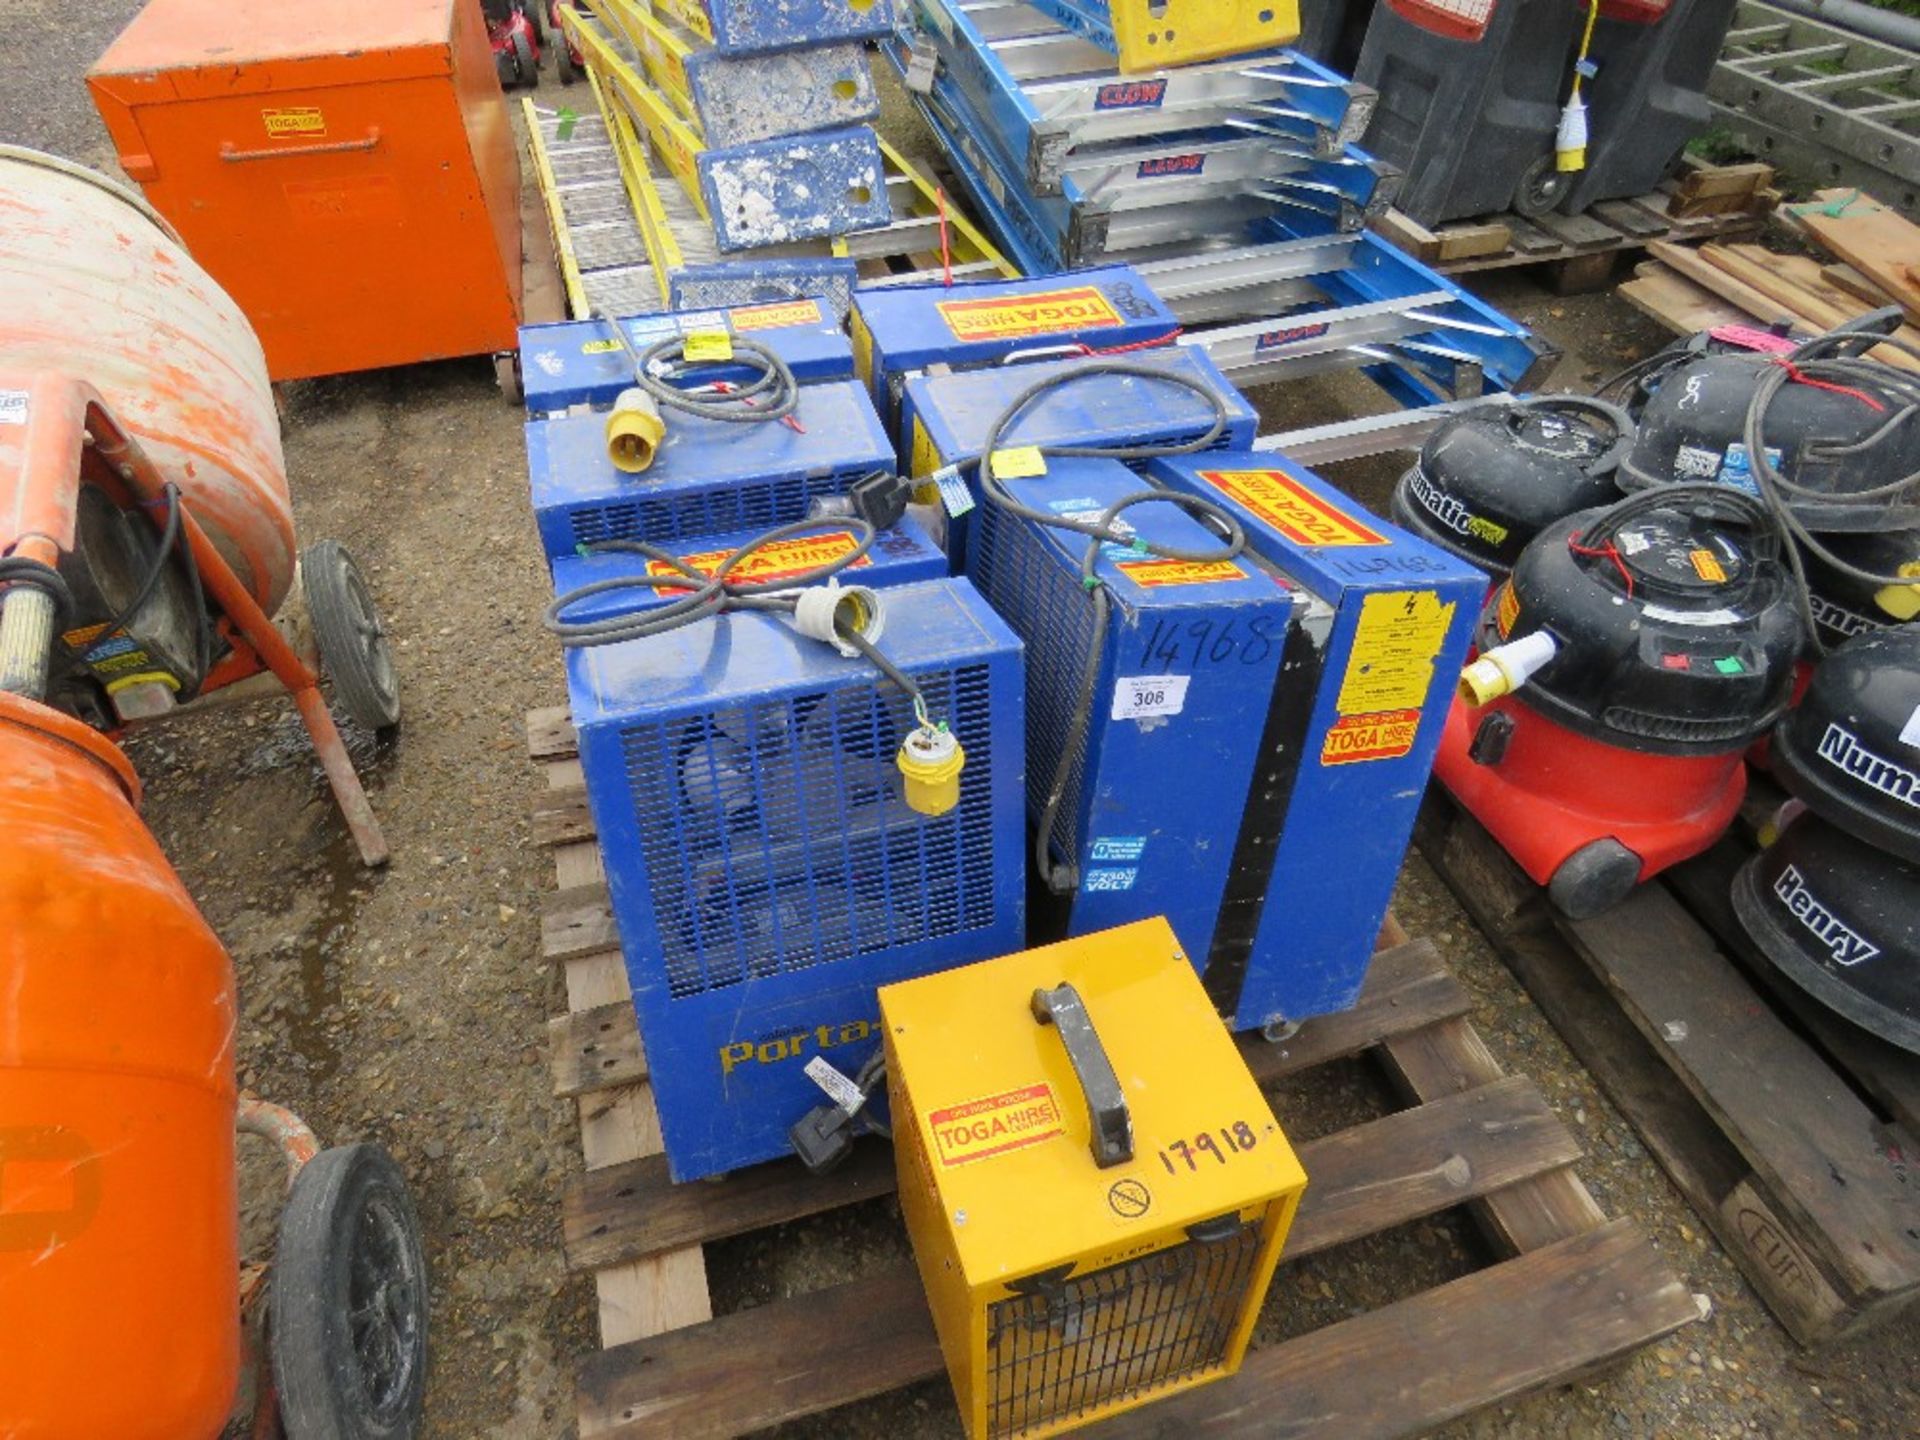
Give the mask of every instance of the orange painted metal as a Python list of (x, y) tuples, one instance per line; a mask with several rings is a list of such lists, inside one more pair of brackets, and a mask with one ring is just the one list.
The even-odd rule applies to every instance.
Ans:
[(478, 0), (152, 0), (89, 72), (89, 85), (126, 170), (253, 322), (275, 380), (514, 349), (521, 310), (519, 164)]
[(83, 433), (80, 402), (67, 377), (86, 381), (148, 454), (163, 477), (179, 485), (220, 551), (268, 613), (276, 610), (293, 580), (295, 536), (276, 411), (262, 351), (241, 311), (140, 197), (85, 169), (33, 152), (0, 146), (0, 371), (9, 372), (0, 433), (0, 552), (37, 533), (68, 549)]
[(0, 1128), (0, 1308), (7, 1340), (0, 1347), (0, 1434), (27, 1440), (171, 1440), (218, 1435), (234, 1397), (240, 1357), (238, 1228), (234, 1165), (236, 1000), (231, 961), (137, 814), (138, 783), (125, 757), (109, 741), (60, 713), (15, 695), (0, 694)]
[[(10, 501), (18, 530), (0, 532), (0, 553), (20, 553), (51, 562), (53, 546), (71, 549), (73, 499), (81, 476), (103, 486), (124, 506), (137, 507), (160, 527), (164, 485), (169, 481), (134, 434), (117, 420), (95, 388), (60, 374), (23, 375), (0, 369), (0, 395), (21, 395), (22, 423), (0, 426), (0, 498)], [(391, 854), (319, 687), (319, 678), (286, 641), (196, 517), (193, 498), (181, 504), (181, 535), (193, 554), (203, 587), (236, 651), (272, 672), (293, 698), (338, 805), (366, 864), (385, 865)], [(253, 670), (223, 671), (218, 683), (234, 683)], [(8, 441), (9, 431), (25, 439)]]

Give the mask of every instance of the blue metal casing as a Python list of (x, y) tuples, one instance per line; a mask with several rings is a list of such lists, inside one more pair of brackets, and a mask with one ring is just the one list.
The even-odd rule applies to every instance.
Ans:
[[(965, 566), (969, 532), (977, 520), (980, 498), (977, 461), (989, 427), (1021, 391), (1051, 375), (1095, 363), (1083, 357), (908, 377), (902, 398), (900, 436), (909, 474), (927, 478), (944, 467), (958, 466), (975, 508), (956, 515), (951, 500), (945, 506), (945, 546), (957, 570)], [(1010, 445), (1124, 445), (1189, 441), (1204, 433), (1212, 415), (1202, 398), (1185, 390), (1125, 376), (1096, 373), (1052, 391), (1023, 411), (1005, 437)], [(1228, 418), (1216, 447), (1242, 449), (1250, 446), (1258, 428), (1258, 413), (1201, 350), (1172, 344), (1115, 358), (1195, 380), (1221, 398)]]
[(719, 250), (727, 252), (885, 227), (893, 220), (882, 154), (875, 131), (865, 125), (699, 151), (696, 162), (700, 187)]
[(685, 265), (668, 273), (669, 306), (674, 310), (693, 310), (732, 306), (760, 306), (813, 297), (828, 306), (838, 322), (844, 323), (859, 276), (857, 262), (845, 257), (813, 256), (801, 258), (744, 258), (732, 261)]
[[(1264, 722), (1287, 640), (1295, 598), (1252, 560), (1199, 563), (1141, 554), (1108, 543), (1095, 564), (1111, 604), (1083, 750), (1055, 823), (1053, 853), (1078, 871), (1078, 887), (1066, 903), (1065, 934), (1077, 935), (1164, 914), (1198, 969), (1209, 953), (1233, 855), (1230, 841), (1253, 784)], [(1093, 641), (1094, 604), (1081, 579), (1087, 539), (985, 506), (976, 529), (969, 576), (1027, 644), (1028, 820), (1037, 824), (1054, 780)], [(1055, 458), (1042, 478), (1002, 482), (1024, 506), (1090, 521), (1115, 501), (1151, 488), (1117, 461)], [(1221, 549), (1219, 538), (1173, 504), (1144, 504), (1124, 511), (1120, 526), (1147, 541), (1200, 553)]]
[(802, 387), (793, 417), (799, 428), (782, 423), (735, 423), (670, 413), (665, 437), (649, 470), (637, 475), (618, 471), (606, 456), (605, 414), (589, 413), (527, 422), (526, 439), (533, 507), (548, 560), (574, 554), (578, 546), (615, 538), (664, 543), (682, 538), (766, 529), (806, 517), (816, 496), (843, 494), (863, 476), (895, 471), (894, 451), (858, 381), (831, 381)]
[[(636, 352), (673, 336), (718, 330), (760, 341), (781, 357), (802, 383), (851, 377), (852, 348), (831, 307), (819, 300), (801, 299), (754, 305), (634, 317), (623, 321)], [(604, 320), (588, 320), (521, 327), (520, 352), (526, 409), (533, 415), (561, 412), (577, 404), (608, 405), (634, 382), (631, 362)], [(693, 384), (752, 379), (758, 371), (745, 365), (703, 364), (687, 378)]]
[(749, 55), (727, 54), (708, 48), (696, 49), (685, 59), (685, 72), (704, 139), (709, 147), (722, 148), (808, 131), (829, 129), (878, 119), (882, 110), (864, 45), (852, 42)]
[(1164, 341), (1179, 331), (1180, 321), (1134, 270), (1118, 265), (1084, 270), (1066, 278), (1029, 278), (955, 285), (902, 286), (857, 291), (850, 321), (857, 373), (871, 385), (874, 402), (891, 424), (897, 417), (899, 396), (907, 374), (937, 363), (959, 368), (998, 363), (1024, 352), (1070, 351), (1079, 343), (1106, 348)]
[[(878, 534), (867, 553), (840, 573), (846, 583), (882, 587), (946, 577), (950, 571), (946, 554), (910, 514)], [(824, 517), (813, 531), (769, 546), (733, 573), (742, 583), (773, 584), (852, 553), (857, 547), (857, 537), (844, 521)], [(593, 583), (646, 575), (665, 576), (674, 573), (671, 566), (632, 552), (615, 551), (554, 559), (552, 577), (556, 594), (563, 595)], [(589, 622), (656, 608), (687, 593), (686, 589), (658, 590), (637, 586), (592, 594), (567, 607), (564, 619)], [(660, 547), (707, 574), (762, 532), (754, 531), (684, 540)]]
[(819, 1053), (849, 1073), (867, 1058), (877, 1034), (877, 986), (1021, 949), (1023, 942), (1023, 668), (1020, 642), (965, 580), (942, 580), (890, 589), (882, 650), (920, 685), (934, 714), (947, 720), (966, 753), (958, 806), (941, 817), (918, 814), (900, 800), (896, 750), (914, 723), (909, 699), (865, 660), (849, 660), (769, 614), (739, 612), (642, 640), (569, 653), (571, 708), (671, 1171), (682, 1182), (787, 1154), (787, 1129), (823, 1098), (802, 1067)]
[(892, 0), (880, 0), (858, 7), (847, 0), (672, 0), (671, 4), (656, 7), (725, 54), (742, 54), (812, 46), (834, 41), (877, 39), (893, 26)]
[(1348, 1009), (1357, 997), (1400, 871), (1486, 584), (1481, 572), (1366, 511), (1309, 472), (1275, 454), (1211, 454), (1150, 462), (1151, 477), (1226, 506), (1247, 527), (1251, 549), (1309, 599), (1264, 726), (1259, 784), (1265, 800), (1242, 817), (1225, 908), (1208, 958), (1207, 987), (1236, 1030)]

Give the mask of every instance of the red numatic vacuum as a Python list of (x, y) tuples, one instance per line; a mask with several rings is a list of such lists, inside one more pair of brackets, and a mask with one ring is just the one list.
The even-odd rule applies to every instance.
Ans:
[(1482, 616), (1478, 656), (1466, 671), (1448, 719), (1435, 769), (1441, 781), (1566, 913), (1577, 918), (1595, 915), (1622, 899), (1640, 880), (1707, 848), (1732, 819), (1746, 788), (1742, 752), (1784, 712), (1804, 634), (1776, 526), (1760, 501), (1711, 485), (1666, 487), (1557, 522), (1530, 544)]

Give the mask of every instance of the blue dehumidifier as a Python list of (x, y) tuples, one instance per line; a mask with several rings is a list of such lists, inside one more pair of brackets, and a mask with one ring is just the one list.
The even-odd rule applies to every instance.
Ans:
[[(1252, 559), (1186, 560), (1110, 543), (1100, 546), (1091, 577), (1109, 597), (1105, 634), (1096, 640), (1095, 608), (1082, 572), (1088, 537), (1026, 518), (989, 501), (980, 507), (968, 564), (975, 583), (1027, 644), (1027, 811), (1046, 848), (1045, 874), (1031, 892), (1035, 943), (1165, 915), (1197, 969), (1207, 958), (1229, 877), (1233, 835), (1253, 785), (1263, 727), (1285, 649), (1296, 598)], [(1044, 477), (998, 482), (1018, 504), (1080, 522), (1097, 521), (1114, 502), (1154, 488), (1115, 460), (1049, 457)], [(1137, 503), (1119, 514), (1115, 527), (1147, 546), (1201, 555), (1222, 551), (1221, 539), (1175, 503)], [(1058, 807), (1048, 806), (1065, 754), (1070, 758)], [(1091, 678), (1091, 704), (1081, 711)]]
[(1148, 476), (1223, 506), (1246, 527), (1251, 554), (1307, 600), (1264, 719), (1254, 801), (1240, 813), (1226, 895), (1203, 975), (1210, 993), (1235, 1030), (1261, 1027), (1273, 1034), (1308, 1018), (1349, 1008), (1357, 998), (1400, 871), (1486, 585), (1481, 571), (1365, 511), (1307, 471), (1277, 454), (1210, 453), (1150, 462)]
[(860, 382), (850, 380), (801, 385), (791, 423), (737, 423), (673, 413), (649, 469), (637, 474), (619, 470), (608, 456), (605, 413), (585, 413), (527, 422), (526, 441), (533, 504), (545, 554), (550, 561), (576, 552), (577, 547), (614, 539), (661, 542), (738, 531), (759, 531), (806, 517), (815, 498), (845, 494), (857, 481), (896, 470), (893, 449)]
[(766, 612), (735, 612), (642, 640), (569, 652), (570, 705), (673, 1179), (686, 1181), (788, 1154), (788, 1130), (823, 1099), (805, 1067), (815, 1056), (857, 1070), (877, 1040), (877, 986), (1020, 949), (1023, 942), (1023, 672), (1021, 642), (965, 580), (938, 580), (888, 589), (880, 650), (920, 688), (931, 715), (946, 722), (964, 754), (956, 805), (931, 816), (905, 800), (896, 756), (917, 721), (908, 695), (865, 658), (849, 659)]

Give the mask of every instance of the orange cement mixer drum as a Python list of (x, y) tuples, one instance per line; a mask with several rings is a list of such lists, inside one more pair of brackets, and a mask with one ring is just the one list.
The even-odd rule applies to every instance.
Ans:
[[(59, 372), (92, 384), (186, 499), (223, 554), (270, 615), (278, 606), (294, 576), (295, 539), (276, 410), (261, 348), (245, 316), (142, 200), (92, 172), (36, 152), (0, 145), (0, 372)], [(9, 497), (0, 493), (0, 545), (8, 541)]]
[(0, 1433), (24, 1440), (176, 1440), (218, 1435), (232, 1403), (239, 1366), (238, 1253), (235, 1172), (234, 981), (229, 958), (135, 811), (133, 771), (115, 747), (74, 720), (14, 695), (0, 694), (0, 1153)]

